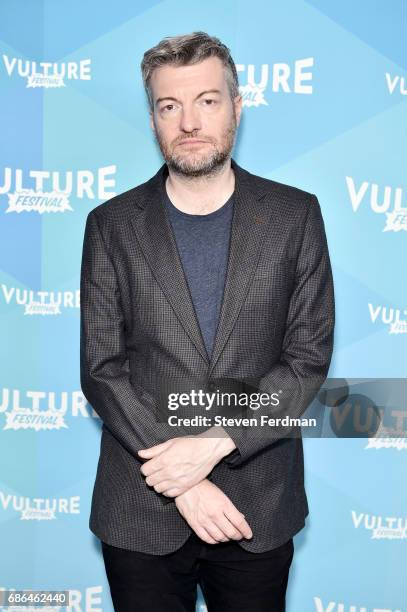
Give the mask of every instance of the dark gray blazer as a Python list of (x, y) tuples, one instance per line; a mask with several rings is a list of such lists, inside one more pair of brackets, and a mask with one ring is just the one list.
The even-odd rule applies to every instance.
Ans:
[[(235, 176), (234, 211), (226, 283), (213, 354), (207, 355), (170, 224), (165, 213), (162, 196), (168, 169), (165, 163), (150, 180), (96, 207), (87, 216), (83, 247), (80, 285), (81, 315), (80, 372), (83, 393), (103, 421), (101, 447), (93, 493), (89, 528), (98, 538), (116, 547), (163, 555), (179, 548), (193, 531), (178, 511), (174, 501), (146, 485), (140, 470), (142, 461), (136, 451), (187, 433), (184, 428), (169, 426), (162, 404), (168, 390), (196, 388), (212, 391), (229, 382), (241, 381), (242, 389), (257, 389), (271, 393), (282, 390), (280, 408), (262, 407), (256, 414), (301, 416), (326, 378), (333, 348), (334, 314), (334, 288), (323, 220), (316, 195), (250, 173), (231, 160)], [(229, 426), (225, 428), (238, 447), (216, 465), (209, 476), (244, 514), (253, 531), (253, 539), (238, 542), (247, 551), (262, 552), (283, 544), (303, 527), (309, 511), (304, 485), (303, 447), (300, 427), (240, 428)]]

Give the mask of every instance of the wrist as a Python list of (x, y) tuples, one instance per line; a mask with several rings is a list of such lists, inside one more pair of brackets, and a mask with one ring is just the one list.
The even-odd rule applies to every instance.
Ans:
[(214, 426), (197, 436), (204, 437), (210, 439), (213, 449), (214, 454), (218, 457), (218, 461), (219, 461), (226, 456), (236, 448), (236, 445), (232, 439), (227, 433), (221, 426)]

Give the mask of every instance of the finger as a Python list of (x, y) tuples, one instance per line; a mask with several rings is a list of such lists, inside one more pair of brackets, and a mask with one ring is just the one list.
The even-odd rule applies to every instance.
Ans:
[(252, 531), (243, 514), (236, 509), (238, 508), (233, 507), (223, 511), (225, 515), (232, 525), (241, 533), (244, 538), (251, 538), (253, 535)]
[(156, 492), (161, 493), (169, 489), (171, 489), (175, 487), (175, 483), (171, 481), (168, 481), (162, 480), (156, 483), (150, 482), (150, 476), (146, 481), (146, 482), (149, 486), (153, 486)]
[(153, 486), (158, 485), (165, 483), (169, 486), (166, 487), (175, 486), (175, 481), (168, 479), (168, 475), (166, 474), (165, 470), (158, 470), (150, 474), (146, 475), (146, 482), (149, 486)]
[(245, 538), (251, 538), (253, 537), (253, 533), (251, 528), (249, 524), (245, 518), (243, 517), (239, 523), (237, 525), (238, 528)]
[(162, 470), (162, 464), (158, 457), (157, 458), (151, 459), (141, 466), (140, 470), (143, 475), (145, 476), (149, 476), (157, 472), (158, 471)]
[(228, 536), (224, 533), (224, 531), (219, 528), (215, 522), (211, 521), (212, 522), (205, 523), (204, 527), (211, 537), (218, 542), (224, 542), (229, 540)]
[(225, 535), (229, 540), (239, 540), (244, 537), (240, 530), (235, 527), (223, 513), (219, 518), (216, 519), (216, 524), (218, 527)]
[(218, 541), (211, 537), (211, 535), (207, 532), (205, 528), (200, 525), (196, 524), (195, 526), (191, 526), (200, 539), (210, 544), (216, 544)]
[(184, 476), (180, 476), (176, 477), (174, 475), (170, 476), (167, 473), (165, 469), (154, 473), (150, 475), (146, 478), (146, 483), (150, 486), (154, 486), (158, 492), (157, 485), (159, 488), (159, 492), (161, 492), (165, 489), (174, 488), (185, 490), (187, 490), (197, 483), (196, 482)]
[(173, 488), (166, 491), (163, 494), (167, 496), (168, 497), (176, 497), (180, 495), (186, 491), (186, 489), (177, 488)]
[(155, 486), (154, 488), (157, 493), (161, 493), (166, 496), (169, 497), (175, 497), (185, 492), (183, 489), (175, 487), (172, 486), (172, 487), (161, 490), (158, 490)]

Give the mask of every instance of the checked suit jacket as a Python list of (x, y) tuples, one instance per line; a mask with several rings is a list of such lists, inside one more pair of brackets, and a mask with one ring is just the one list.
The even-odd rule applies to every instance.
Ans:
[[(323, 219), (317, 197), (312, 193), (252, 174), (230, 159), (235, 176), (234, 207), (224, 292), (212, 356), (207, 354), (171, 226), (165, 212), (163, 197), (168, 168), (165, 163), (150, 180), (97, 206), (87, 216), (83, 244), (80, 289), (81, 300), (80, 371), (82, 392), (102, 420), (100, 452), (92, 498), (89, 529), (100, 539), (116, 547), (158, 555), (167, 554), (181, 547), (193, 531), (178, 511), (174, 500), (146, 485), (137, 451), (185, 434), (185, 427), (171, 426), (163, 413), (163, 397), (170, 391), (202, 388), (206, 392), (230, 387), (230, 380), (242, 389), (272, 393), (280, 391), (284, 400), (279, 407), (263, 406), (256, 414), (301, 416), (316, 395), (327, 375), (333, 347), (334, 323), (334, 288)], [(263, 428), (224, 426), (237, 447), (214, 467), (209, 477), (246, 517), (254, 538), (237, 542), (245, 550), (257, 553), (278, 547), (303, 528), (309, 511), (304, 484), (303, 446), (300, 427)], [(191, 436), (208, 428), (204, 427), (186, 433)]]

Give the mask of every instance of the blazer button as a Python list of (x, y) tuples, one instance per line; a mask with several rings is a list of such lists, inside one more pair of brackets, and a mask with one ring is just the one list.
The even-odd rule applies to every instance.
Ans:
[(208, 385), (209, 392), (210, 391), (214, 391), (216, 390), (216, 386), (213, 382), (209, 382)]

